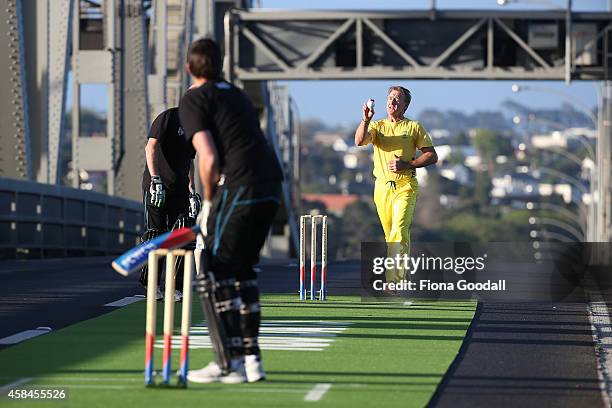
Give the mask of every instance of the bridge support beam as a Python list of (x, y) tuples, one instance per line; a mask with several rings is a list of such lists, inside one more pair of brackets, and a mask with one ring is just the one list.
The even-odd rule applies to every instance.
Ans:
[(27, 82), (25, 67), (25, 48), (23, 7), (22, 0), (6, 0), (0, 10), (0, 54), (4, 57), (0, 58), (0, 75), (7, 85), (0, 87), (0, 177), (28, 180), (33, 178), (31, 143), (28, 111)]

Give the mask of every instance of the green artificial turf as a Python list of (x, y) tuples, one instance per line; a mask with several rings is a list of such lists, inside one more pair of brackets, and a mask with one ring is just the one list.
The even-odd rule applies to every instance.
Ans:
[[(189, 389), (145, 388), (143, 384), (145, 302), (139, 302), (104, 315), (0, 351), (0, 388), (20, 379), (30, 379), (16, 388), (40, 389), (64, 388), (69, 394), (65, 401), (43, 402), (0, 400), (0, 406), (68, 407), (146, 407), (177, 406), (294, 407), (298, 405), (329, 407), (421, 407), (426, 405), (459, 349), (475, 310), (476, 302), (417, 302), (406, 306), (402, 300), (383, 302), (365, 302), (358, 298), (333, 296), (325, 303), (298, 302), (293, 295), (266, 295), (262, 299), (264, 322), (282, 326), (339, 327), (341, 331), (334, 335), (319, 334), (320, 338), (334, 341), (321, 351), (263, 350), (263, 357), (269, 380), (260, 383), (231, 385), (213, 384), (190, 384)], [(190, 352), (190, 368), (201, 368), (212, 359), (211, 349), (195, 349)], [(305, 401), (306, 396), (319, 384), (332, 384), (318, 401)], [(193, 323), (199, 323), (203, 320), (198, 302), (193, 303)], [(159, 371), (161, 363), (161, 349), (155, 348), (155, 368)], [(158, 339), (161, 334), (161, 301), (158, 305)], [(173, 369), (178, 368), (178, 348), (173, 353)], [(180, 324), (177, 307), (176, 334)]]

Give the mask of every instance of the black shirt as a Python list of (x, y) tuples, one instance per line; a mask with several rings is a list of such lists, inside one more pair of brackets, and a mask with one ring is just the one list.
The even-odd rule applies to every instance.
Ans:
[[(161, 155), (158, 159), (158, 171), (163, 183), (169, 194), (175, 194), (179, 195), (188, 194), (188, 189), (189, 181), (188, 176), (191, 162), (195, 155), (195, 151), (191, 143), (186, 141), (184, 135), (184, 131), (180, 124), (179, 119), (178, 108), (174, 107), (167, 110), (159, 114), (151, 126), (148, 137), (157, 139), (161, 147)], [(150, 183), (150, 174), (146, 162), (142, 183), (143, 191), (148, 191)]]
[(225, 177), (225, 184), (229, 186), (258, 184), (262, 183), (277, 182), (282, 180), (282, 171), (276, 156), (265, 138), (261, 129), (256, 111), (248, 97), (242, 90), (223, 80), (211, 80), (201, 86), (190, 90), (182, 97), (179, 108), (181, 122), (185, 130), (185, 136), (189, 142), (197, 131), (210, 131), (219, 156), (219, 170)]

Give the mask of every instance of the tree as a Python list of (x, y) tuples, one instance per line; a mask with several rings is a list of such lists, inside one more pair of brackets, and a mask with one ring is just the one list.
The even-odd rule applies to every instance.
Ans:
[(337, 234), (342, 240), (341, 246), (344, 257), (352, 259), (360, 259), (362, 242), (379, 242), (384, 241), (384, 235), (374, 206), (363, 200), (358, 200), (347, 206), (341, 219), (341, 234)]
[(497, 141), (496, 134), (492, 131), (484, 129), (478, 129), (472, 141), (474, 147), (478, 153), (482, 162), (486, 164), (489, 174), (492, 175), (494, 171), (494, 159), (499, 153), (500, 149)]
[(450, 141), (450, 144), (455, 145), (461, 145), (459, 146), (468, 145), (470, 144), (469, 138), (465, 132), (458, 132), (458, 133), (454, 135)]
[(483, 163), (487, 165), (488, 172), (490, 177), (493, 177), (495, 169), (495, 159), (498, 155), (511, 153), (511, 147), (509, 141), (498, 133), (487, 129), (478, 129), (472, 141), (473, 146), (477, 151)]
[(450, 153), (445, 160), (448, 164), (453, 165), (464, 165), (465, 157), (465, 156), (461, 150), (457, 149), (452, 149)]

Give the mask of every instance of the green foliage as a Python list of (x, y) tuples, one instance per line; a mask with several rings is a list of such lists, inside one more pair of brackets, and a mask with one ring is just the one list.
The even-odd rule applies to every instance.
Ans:
[[(329, 147), (315, 145), (302, 150), (301, 174), (302, 184), (302, 193), (339, 193), (339, 183), (341, 179), (341, 175), (345, 169), (342, 156)], [(329, 179), (332, 175), (336, 177), (336, 184), (332, 185), (329, 184)]]
[(491, 187), (490, 174), (487, 172), (476, 172), (474, 197), (476, 202), (479, 206), (482, 209), (490, 205), (489, 194)]
[(449, 164), (454, 165), (463, 165), (465, 160), (465, 156), (460, 150), (456, 149), (452, 149), (450, 154), (447, 157), (445, 161)]
[(465, 132), (459, 132), (452, 137), (450, 141), (450, 144), (454, 145), (458, 145), (462, 146), (471, 144), (469, 138)]
[(472, 141), (474, 147), (483, 161), (494, 160), (496, 156), (501, 154), (505, 151), (504, 147), (503, 138), (496, 132), (486, 129), (478, 129)]
[(342, 257), (353, 259), (359, 259), (361, 251), (361, 242), (379, 242), (384, 241), (384, 236), (374, 205), (365, 201), (359, 200), (345, 207), (344, 215), (341, 220), (341, 235), (343, 242), (340, 249)]
[(478, 215), (466, 212), (457, 214), (449, 218), (444, 227), (437, 232), (443, 241), (485, 242), (519, 241), (528, 239), (529, 224), (528, 223), (529, 211), (513, 211), (504, 215)]

